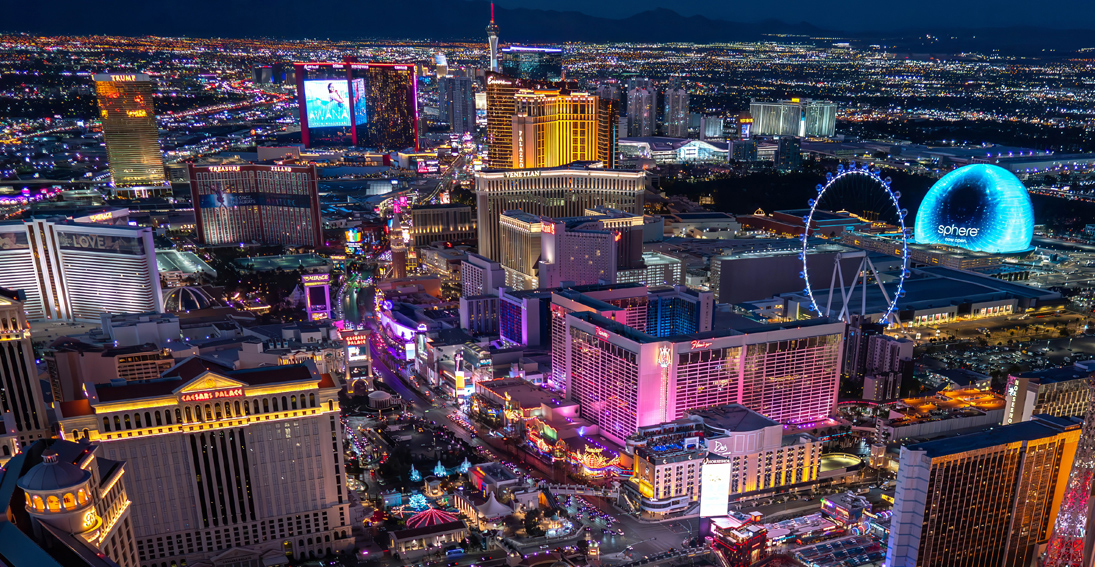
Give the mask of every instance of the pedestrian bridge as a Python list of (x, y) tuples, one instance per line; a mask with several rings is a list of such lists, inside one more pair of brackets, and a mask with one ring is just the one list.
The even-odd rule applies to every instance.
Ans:
[(570, 495), (599, 497), (616, 499), (619, 495), (619, 488), (616, 486), (602, 488), (583, 485), (549, 484), (541, 484), (537, 487), (545, 493), (549, 492), (555, 496)]

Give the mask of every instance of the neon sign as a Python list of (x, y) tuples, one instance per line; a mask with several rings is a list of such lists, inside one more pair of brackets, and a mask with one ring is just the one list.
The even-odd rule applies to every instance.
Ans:
[(88, 217), (90, 221), (95, 222), (107, 220), (111, 220), (113, 218), (113, 214), (109, 212), (104, 212), (106, 213), (101, 213), (93, 214)]
[(272, 166), (271, 169), (272, 172), (291, 172), (292, 168), (288, 166)]
[(366, 331), (340, 331), (339, 334), (340, 338), (349, 346), (358, 346), (367, 343), (370, 333)]
[(605, 340), (609, 340), (610, 336), (608, 332), (602, 329), (598, 328), (597, 330), (596, 328), (596, 334), (600, 339)]
[(658, 360), (659, 365), (664, 368), (668, 367), (670, 365), (671, 355), (671, 348), (667, 346), (664, 346), (659, 349)]
[(556, 234), (555, 228), (554, 224), (544, 224), (543, 227), (543, 232), (547, 234), (552, 234), (552, 235)]
[(111, 74), (109, 76), (111, 81), (118, 82), (130, 82), (137, 81), (137, 76), (134, 74)]
[(539, 177), (541, 171), (533, 170), (531, 171), (526, 171), (504, 172), (503, 175), (506, 178), (516, 178)]
[(216, 399), (232, 398), (244, 396), (244, 389), (240, 387), (181, 394), (180, 398), (180, 402), (206, 401)]
[(705, 341), (693, 340), (690, 344), (690, 349), (703, 349), (709, 347), (713, 344), (711, 341)]
[(329, 283), (329, 274), (304, 274), (302, 277), (302, 283), (307, 287), (319, 285), (324, 285)]
[(512, 81), (508, 80), (495, 76), (489, 76), (487, 79), (487, 84), (490, 85), (496, 84), (507, 85), (512, 85), (513, 83)]
[(126, 110), (128, 117), (147, 117), (147, 111), (143, 109), (137, 110)]
[(236, 165), (230, 165), (226, 166), (209, 166), (208, 170), (213, 173), (236, 172), (240, 172), (240, 166)]

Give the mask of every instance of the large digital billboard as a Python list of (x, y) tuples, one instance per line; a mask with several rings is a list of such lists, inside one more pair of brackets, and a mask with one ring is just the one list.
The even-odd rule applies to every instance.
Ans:
[(920, 206), (915, 223), (915, 239), (916, 243), (954, 246), (969, 250), (990, 253), (1013, 253), (1029, 250), (1033, 234), (1033, 209), (1028, 192), (1019, 179), (1006, 169), (991, 164), (975, 164), (956, 169), (943, 177), (931, 187)]
[(729, 459), (709, 456), (705, 461), (701, 470), (700, 505), (699, 513), (701, 518), (717, 516), (724, 516), (728, 514), (729, 500), (730, 477), (732, 472), (733, 466)]
[(315, 79), (304, 81), (304, 93), (308, 124), (309, 128), (334, 127), (347, 127), (351, 126), (350, 115), (350, 98), (347, 80), (341, 79)]
[(409, 147), (419, 148), (417, 80), (413, 65), (386, 63), (348, 62), (294, 63), (301, 125), (301, 138), (306, 147), (345, 147), (354, 146), (384, 150), (399, 150)]
[(362, 125), (368, 122), (366, 101), (364, 79), (360, 78), (354, 78), (351, 83), (352, 103), (354, 115), (354, 120), (356, 125)]

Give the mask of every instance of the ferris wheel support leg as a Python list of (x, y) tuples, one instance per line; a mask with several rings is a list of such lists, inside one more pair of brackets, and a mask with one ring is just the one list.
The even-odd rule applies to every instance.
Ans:
[(844, 321), (848, 321), (851, 312), (849, 303), (852, 299), (857, 281), (857, 276), (853, 275), (853, 277), (845, 289), (844, 278), (841, 267), (838, 262), (837, 268), (840, 272), (839, 283), (841, 291), (842, 301), (841, 310), (837, 320)]
[[(891, 305), (891, 299), (880, 279), (877, 270), (869, 259), (865, 259), (875, 280), (876, 285), (878, 286), (886, 302), (887, 306)], [(896, 314), (891, 309), (889, 311), (887, 324), (893, 325), (895, 321), (900, 325), (900, 321)], [(895, 303), (893, 307), (897, 307)]]
[(861, 318), (865, 317), (866, 313), (867, 279), (868, 280), (869, 271), (874, 268), (865, 254), (859, 268), (862, 275), (861, 298), (861, 309), (860, 316)]
[(832, 275), (826, 307), (825, 316), (829, 316), (831, 312), (831, 304), (839, 269), (839, 253), (838, 255)]

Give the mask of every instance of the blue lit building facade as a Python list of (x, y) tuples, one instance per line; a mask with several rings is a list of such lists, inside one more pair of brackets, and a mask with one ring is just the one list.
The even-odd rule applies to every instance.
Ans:
[(1002, 254), (1021, 252), (1030, 249), (1034, 222), (1032, 205), (1027, 190), (1014, 174), (998, 166), (987, 164), (975, 164), (960, 168), (946, 175), (933, 185), (923, 200), (915, 221), (915, 239), (917, 243), (952, 246), (979, 252)]
[(647, 318), (646, 332), (652, 336), (663, 337), (692, 334), (710, 330), (712, 325), (713, 307), (713, 292), (700, 292), (680, 286), (669, 288), (652, 290), (648, 298), (646, 314)]

